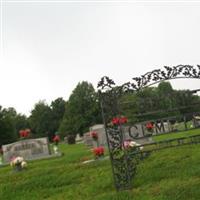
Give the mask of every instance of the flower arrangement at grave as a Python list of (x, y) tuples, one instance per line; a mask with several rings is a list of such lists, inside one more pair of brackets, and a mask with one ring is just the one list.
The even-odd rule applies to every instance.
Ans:
[(127, 117), (121, 116), (123, 117), (114, 117), (111, 122), (113, 126), (117, 126), (122, 125), (128, 122), (128, 121)]
[(98, 134), (96, 131), (92, 131), (90, 134), (90, 135), (95, 142), (97, 147), (99, 146), (99, 142), (98, 137), (99, 139)]
[(125, 140), (127, 141), (124, 141), (123, 146), (124, 149), (129, 150), (138, 149), (136, 150), (141, 150), (144, 148), (142, 146), (134, 141), (129, 140)]
[(13, 169), (17, 171), (21, 171), (21, 170), (26, 168), (27, 167), (27, 163), (24, 159), (23, 157), (19, 156), (15, 157), (12, 158), (10, 164), (12, 168), (13, 166)]
[(54, 137), (53, 138), (54, 145), (53, 148), (55, 154), (58, 154), (58, 145), (60, 141), (60, 135), (59, 137), (58, 132), (56, 132)]
[(146, 127), (146, 129), (150, 132), (152, 132), (154, 128), (154, 126), (152, 122), (148, 122), (145, 127)]
[(21, 130), (19, 131), (20, 139), (24, 139), (29, 137), (31, 132), (30, 129), (23, 129), (25, 130)]
[(131, 161), (132, 165), (134, 166), (138, 163), (141, 158), (141, 156), (140, 152), (142, 151), (143, 147), (144, 146), (142, 146), (136, 142), (135, 141), (127, 140), (128, 141), (124, 141), (122, 149), (124, 150), (122, 155), (123, 157), (125, 154), (125, 152), (129, 152), (130, 155), (134, 155), (132, 160)]
[(96, 131), (92, 131), (91, 134), (90, 134), (93, 139), (93, 140), (97, 141), (98, 139), (98, 135)]
[(53, 139), (54, 144), (57, 145), (59, 144), (60, 140), (60, 139), (59, 135), (55, 135)]
[(102, 146), (97, 147), (93, 148), (93, 153), (95, 157), (95, 159), (97, 159), (104, 156), (104, 147)]

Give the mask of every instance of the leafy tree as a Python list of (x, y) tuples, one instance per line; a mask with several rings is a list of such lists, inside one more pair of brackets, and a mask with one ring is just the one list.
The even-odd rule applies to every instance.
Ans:
[(60, 125), (62, 121), (65, 111), (65, 106), (66, 102), (62, 99), (64, 98), (57, 98), (56, 100), (52, 101), (50, 106), (51, 110), (51, 131), (49, 135), (51, 139), (52, 137), (53, 139), (53, 135), (54, 135), (56, 131), (58, 131)]
[[(200, 96), (194, 95), (191, 91), (187, 90), (174, 90), (169, 82), (162, 82), (156, 87), (151, 87), (145, 88), (138, 92), (129, 94), (125, 94), (120, 100), (123, 106), (122, 105), (123, 110), (123, 114), (129, 118), (129, 122), (133, 122), (150, 120), (163, 118), (166, 117), (177, 116), (182, 115), (188, 113), (200, 111), (199, 104), (200, 106)], [(130, 102), (127, 105), (126, 102)]]
[(73, 134), (71, 135), (76, 135), (78, 132), (81, 136), (84, 132), (88, 131), (88, 128), (92, 125), (99, 122), (100, 120), (100, 112), (98, 100), (97, 95), (91, 83), (84, 81), (80, 83), (79, 83), (73, 91), (66, 105), (65, 113), (59, 130), (63, 133), (68, 135)]
[(2, 109), (1, 105), (0, 108), (0, 146), (4, 144), (10, 143), (16, 141), (17, 137), (17, 135), (15, 125), (14, 117), (16, 114), (16, 110), (15, 112), (14, 108)]
[(39, 102), (35, 104), (34, 108), (31, 112), (31, 114), (29, 118), (29, 121), (32, 132), (36, 136), (49, 136), (52, 130), (52, 123), (51, 125), (52, 117), (52, 113), (50, 107), (43, 101), (39, 101)]
[(159, 100), (157, 103), (159, 104), (159, 108), (165, 110), (174, 108), (176, 106), (175, 93), (175, 92), (172, 87), (170, 83), (168, 82), (164, 82), (164, 81), (160, 83), (159, 84), (157, 88), (158, 101)]
[(195, 112), (199, 112), (200, 110), (199, 105), (200, 107), (200, 100), (199, 96), (193, 94), (191, 91), (187, 90), (180, 90), (176, 91), (176, 103), (178, 107), (180, 113), (182, 114)]
[(15, 118), (15, 122), (16, 132), (19, 133), (19, 131), (23, 129), (30, 128), (30, 126), (28, 122), (28, 120), (26, 116), (21, 114), (17, 114)]
[(125, 115), (129, 120), (129, 122), (133, 122), (132, 123), (137, 121), (136, 113), (137, 115), (139, 112), (138, 99), (135, 93), (129, 93), (127, 94), (126, 94), (121, 97), (119, 102), (121, 103), (117, 104), (120, 106), (120, 110), (122, 111), (122, 115)]

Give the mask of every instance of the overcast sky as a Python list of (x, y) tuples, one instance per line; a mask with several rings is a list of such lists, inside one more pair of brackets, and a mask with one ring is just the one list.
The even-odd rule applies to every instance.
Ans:
[[(0, 81), (0, 104), (4, 107), (13, 107), (19, 112), (29, 115), (30, 111), (39, 100), (45, 100), (49, 103), (59, 97), (63, 97), (66, 101), (78, 82), (85, 80), (92, 83), (95, 87), (102, 76), (107, 75), (114, 79), (117, 85), (131, 80), (132, 77), (139, 76), (153, 69), (161, 68), (165, 65), (172, 66), (180, 64), (189, 64), (193, 65), (200, 64), (200, 3), (168, 3), (170, 2), (160, 3), (150, 2), (134, 3), (126, 1), (125, 3), (116, 2), (102, 3), (85, 1), (81, 1), (72, 3), (68, 2), (42, 2), (31, 0), (34, 2), (12, 0), (14, 1), (4, 0), (1, 3), (1, 49), (0, 70), (1, 74)], [(174, 88), (181, 89), (195, 89), (200, 88), (200, 80), (194, 80), (187, 79), (172, 82)]]

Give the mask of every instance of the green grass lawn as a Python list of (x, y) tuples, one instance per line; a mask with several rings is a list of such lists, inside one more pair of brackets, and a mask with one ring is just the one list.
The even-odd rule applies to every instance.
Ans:
[(37, 161), (30, 161), (27, 170), (20, 172), (13, 172), (10, 166), (0, 168), (0, 200), (40, 200), (44, 199), (49, 200), (152, 200), (200, 200), (200, 145), (191, 145), (168, 149), (153, 153), (138, 165), (137, 173), (133, 182), (133, 189), (129, 191), (117, 192), (115, 190), (111, 171), (110, 160), (97, 161), (89, 164), (81, 164), (85, 160), (91, 159), (92, 155), (89, 149), (82, 144), (74, 145), (69, 145), (63, 144), (60, 146), (64, 156), (61, 157)]
[(200, 136), (200, 129), (193, 129), (191, 130), (179, 132), (176, 132), (167, 134), (163, 134), (155, 136), (153, 136), (153, 141), (160, 141), (169, 139), (173, 139), (178, 138), (192, 136), (197, 135), (199, 134)]

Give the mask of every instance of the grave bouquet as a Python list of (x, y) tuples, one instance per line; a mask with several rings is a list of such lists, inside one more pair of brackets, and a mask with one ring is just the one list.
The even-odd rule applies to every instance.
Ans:
[(27, 167), (27, 163), (24, 159), (23, 157), (19, 156), (15, 157), (12, 158), (10, 164), (12, 168), (13, 166), (13, 169), (17, 171), (21, 171), (23, 169)]
[(153, 123), (152, 122), (148, 122), (146, 125), (146, 129), (150, 132), (152, 132), (154, 127)]
[(134, 165), (139, 162), (139, 161), (142, 157), (143, 153), (142, 155), (141, 152), (143, 148), (143, 146), (142, 146), (136, 142), (131, 140), (128, 140), (124, 141), (122, 149), (124, 150), (122, 155), (124, 156), (125, 154), (125, 152), (130, 152), (127, 154), (134, 155), (134, 159), (131, 160), (133, 161), (131, 161), (133, 165)]
[(95, 157), (95, 159), (97, 159), (104, 156), (104, 147), (100, 146), (98, 147), (97, 147), (93, 149), (93, 153)]
[(134, 141), (128, 140), (123, 142), (125, 143), (123, 144), (124, 148), (124, 149), (129, 150), (133, 150), (133, 149), (137, 150), (141, 150), (144, 148), (139, 144)]
[(98, 140), (98, 136), (97, 132), (93, 131), (92, 133), (91, 131), (91, 136), (95, 141)]
[(55, 135), (53, 139), (54, 144), (57, 145), (59, 144), (60, 140), (60, 139), (59, 135)]
[(21, 139), (24, 139), (29, 137), (31, 132), (30, 129), (26, 129), (24, 130), (20, 130), (19, 133)]
[(55, 154), (58, 154), (59, 152), (58, 145), (60, 141), (60, 137), (56, 131), (54, 138), (53, 139), (54, 144), (53, 147), (53, 149)]
[(123, 117), (114, 117), (111, 122), (113, 126), (117, 126), (122, 125), (128, 122), (128, 121), (127, 117), (121, 116)]

